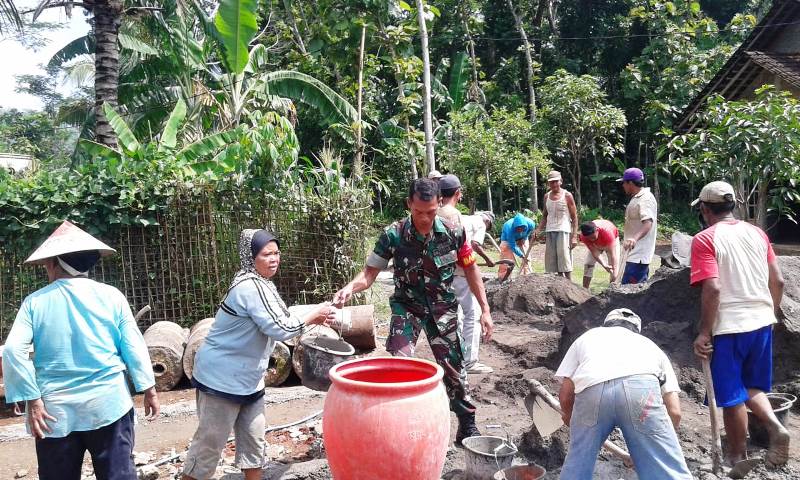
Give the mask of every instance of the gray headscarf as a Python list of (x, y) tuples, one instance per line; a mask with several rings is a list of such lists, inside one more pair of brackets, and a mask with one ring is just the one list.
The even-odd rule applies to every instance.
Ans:
[(229, 290), (243, 281), (251, 278), (255, 279), (268, 280), (257, 272), (254, 262), (254, 257), (262, 250), (265, 245), (271, 241), (278, 243), (278, 239), (271, 233), (263, 229), (246, 229), (241, 232), (239, 243), (240, 268), (235, 275)]

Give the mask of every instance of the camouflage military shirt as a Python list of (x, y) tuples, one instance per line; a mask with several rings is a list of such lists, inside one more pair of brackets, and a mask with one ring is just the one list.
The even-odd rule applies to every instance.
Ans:
[(430, 234), (426, 237), (416, 231), (410, 217), (394, 223), (386, 228), (378, 240), (367, 262), (368, 266), (381, 269), (386, 268), (390, 259), (394, 258), (394, 278), (395, 290), (391, 302), (401, 303), (417, 311), (422, 310), (436, 319), (448, 312), (454, 312), (458, 305), (452, 286), (452, 282), (456, 266), (468, 267), (475, 263), (475, 257), (462, 227), (454, 225), (437, 216)]

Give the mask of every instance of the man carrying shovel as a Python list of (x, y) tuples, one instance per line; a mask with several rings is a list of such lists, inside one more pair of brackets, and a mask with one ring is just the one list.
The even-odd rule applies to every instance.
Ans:
[(736, 201), (733, 187), (728, 183), (716, 181), (705, 185), (692, 205), (699, 206), (702, 217), (709, 226), (693, 238), (691, 252), (691, 285), (702, 287), (700, 329), (694, 343), (694, 351), (706, 363), (710, 356), (710, 368), (716, 402), (722, 409), (728, 449), (726, 456), (727, 464), (734, 466), (747, 458), (746, 441), (748, 421), (746, 406), (752, 411), (769, 432), (770, 446), (765, 457), (768, 467), (787, 464), (789, 452), (789, 433), (776, 417), (765, 393), (771, 390), (772, 376), (772, 329), (783, 293), (783, 278), (770, 242), (765, 233), (757, 227), (733, 218)]
[(480, 435), (475, 422), (475, 406), (470, 400), (462, 347), (457, 332), (457, 315), (458, 303), (452, 285), (456, 266), (462, 267), (471, 292), (477, 299), (481, 310), (480, 321), (485, 341), (491, 338), (493, 324), (482, 280), (470, 245), (466, 238), (462, 227), (453, 225), (437, 216), (440, 198), (439, 186), (431, 179), (417, 179), (412, 182), (407, 199), (410, 216), (387, 227), (379, 238), (362, 271), (349, 283), (335, 294), (333, 303), (340, 307), (355, 294), (368, 289), (392, 258), (395, 262), (394, 277), (395, 289), (390, 301), (392, 314), (386, 348), (389, 353), (400, 356), (414, 356), (417, 338), (424, 327), (435, 360), (444, 370), (444, 382), (450, 401), (450, 409), (457, 415), (459, 423), (456, 439), (458, 445), (465, 438)]
[(647, 480), (693, 479), (687, 467), (675, 430), (678, 426), (681, 414), (678, 382), (672, 366), (665, 353), (649, 339), (641, 335), (641, 318), (629, 309), (623, 308), (610, 311), (601, 327), (590, 329), (571, 345), (556, 373), (563, 381), (559, 394), (563, 421), (570, 426), (570, 446), (559, 478), (566, 480), (591, 480), (599, 450), (615, 427), (621, 428), (639, 478)]

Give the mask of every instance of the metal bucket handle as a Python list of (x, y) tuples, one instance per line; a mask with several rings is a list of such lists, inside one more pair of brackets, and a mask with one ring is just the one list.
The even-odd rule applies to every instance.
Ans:
[(509, 446), (513, 451), (518, 451), (517, 446), (511, 441), (509, 432), (503, 425), (497, 424), (493, 424), (491, 425), (486, 425), (485, 428), (490, 429), (498, 429), (502, 430), (506, 434), (506, 438), (504, 442), (496, 447), (492, 452), (497, 466), (498, 470), (502, 470), (497, 457), (497, 452), (505, 446)]

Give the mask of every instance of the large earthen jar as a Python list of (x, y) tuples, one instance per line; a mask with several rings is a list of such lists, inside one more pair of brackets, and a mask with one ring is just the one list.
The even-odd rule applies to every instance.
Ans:
[(323, 419), (323, 439), (331, 471), (335, 480), (440, 480), (449, 441), (450, 416), (448, 399), (442, 381), (443, 369), (430, 361), (408, 358), (381, 357), (351, 360), (337, 365), (330, 370), (332, 385), (325, 400)]

